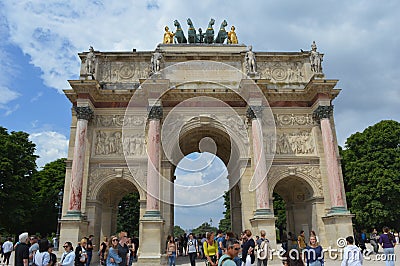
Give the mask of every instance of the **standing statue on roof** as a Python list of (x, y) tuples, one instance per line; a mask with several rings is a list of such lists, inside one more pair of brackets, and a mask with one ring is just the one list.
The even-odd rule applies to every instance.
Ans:
[(89, 52), (86, 56), (86, 67), (87, 75), (93, 75), (95, 72), (95, 60), (96, 58), (93, 47), (91, 46), (90, 45)]
[(252, 46), (251, 45), (248, 47), (248, 51), (246, 53), (245, 57), (245, 61), (247, 72), (247, 74), (255, 74), (256, 72), (256, 59), (255, 54), (252, 50)]
[(163, 39), (163, 43), (166, 44), (172, 44), (173, 42), (173, 38), (175, 34), (174, 33), (169, 31), (169, 27), (167, 26), (165, 26), (165, 31)]
[(151, 58), (151, 67), (152, 73), (158, 73), (160, 70), (161, 63), (162, 57), (162, 55), (157, 49), (153, 54)]
[(310, 57), (311, 70), (315, 73), (322, 73), (322, 67), (323, 55), (321, 54), (317, 51), (317, 47), (315, 42), (314, 40), (311, 46)]
[(235, 30), (235, 26), (231, 26), (231, 31), (227, 33), (228, 37), (228, 44), (238, 44), (238, 40)]

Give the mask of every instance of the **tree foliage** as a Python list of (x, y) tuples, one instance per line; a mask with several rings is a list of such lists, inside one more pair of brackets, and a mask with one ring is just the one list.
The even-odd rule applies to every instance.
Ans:
[(33, 184), (32, 177), (36, 171), (36, 165), (35, 144), (28, 140), (29, 135), (24, 132), (14, 132), (8, 133), (6, 128), (0, 126), (0, 218), (0, 228), (9, 233), (17, 233), (23, 230), (27, 230), (31, 219), (33, 188)]
[(223, 212), (224, 216), (224, 218), (219, 221), (219, 229), (223, 231), (224, 232), (231, 231), (231, 226), (230, 207), (230, 192), (228, 191), (227, 190), (224, 194), (224, 203), (225, 211)]
[(209, 223), (205, 222), (197, 228), (193, 229), (192, 232), (192, 233), (196, 235), (201, 234), (205, 234), (207, 232), (216, 232), (217, 230), (217, 228), (210, 225)]
[(184, 234), (185, 232), (179, 225), (175, 225), (173, 231), (174, 238), (175, 237), (177, 237)]
[(42, 236), (57, 232), (58, 218), (59, 207), (61, 207), (62, 201), (60, 203), (59, 194), (64, 187), (65, 175), (66, 170), (65, 157), (46, 164), (41, 171), (39, 171), (33, 176), (35, 195), (33, 199), (34, 206), (32, 217), (41, 217), (33, 220), (30, 226), (30, 232), (39, 232)]
[(400, 228), (400, 209), (397, 204), (400, 200), (400, 123), (392, 120), (386, 120), (369, 127), (361, 133), (355, 133), (348, 138), (345, 145), (345, 149), (341, 150), (342, 164), (347, 201), (350, 210), (355, 216), (355, 221), (357, 229), (370, 228), (374, 227), (381, 228), (385, 225), (394, 228)]
[(277, 219), (275, 223), (275, 225), (279, 230), (281, 232), (285, 231), (287, 222), (286, 219), (286, 204), (282, 197), (279, 194), (275, 193), (273, 195), (274, 200), (273, 204), (274, 208), (274, 215)]
[(139, 236), (139, 226), (140, 208), (140, 204), (139, 202), (140, 196), (138, 192), (133, 192), (123, 197), (118, 206), (117, 225), (117, 231), (125, 231), (131, 236)]

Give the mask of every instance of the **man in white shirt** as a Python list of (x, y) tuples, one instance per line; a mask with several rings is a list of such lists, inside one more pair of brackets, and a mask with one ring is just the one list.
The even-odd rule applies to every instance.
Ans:
[(2, 247), (4, 256), (4, 258), (3, 262), (5, 265), (9, 265), (9, 261), (11, 254), (11, 253), (13, 250), (13, 243), (11, 238), (9, 237), (6, 242), (4, 242)]
[(361, 252), (359, 248), (358, 247), (354, 245), (354, 240), (353, 236), (349, 236), (346, 238), (347, 244), (343, 252), (343, 259), (341, 265), (342, 266), (362, 266), (363, 261), (363, 257)]

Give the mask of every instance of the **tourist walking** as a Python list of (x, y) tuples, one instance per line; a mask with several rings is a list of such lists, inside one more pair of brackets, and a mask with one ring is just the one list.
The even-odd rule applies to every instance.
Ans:
[(372, 246), (375, 254), (377, 254), (379, 249), (379, 244), (378, 246), (379, 240), (379, 236), (377, 231), (376, 228), (373, 228), (373, 230), (371, 234), (370, 235), (370, 243)]
[(307, 245), (306, 244), (305, 238), (305, 234), (303, 230), (302, 231), (301, 229), (300, 234), (297, 239), (298, 248), (300, 252), (305, 249)]
[(27, 266), (29, 262), (29, 249), (28, 244), (29, 240), (29, 236), (27, 232), (25, 232), (19, 235), (19, 242), (20, 244), (15, 247), (15, 256), (14, 265), (17, 266)]
[(324, 265), (324, 262), (323, 251), (322, 247), (318, 244), (315, 236), (311, 236), (310, 238), (309, 245), (307, 245), (305, 249), (304, 254), (307, 264), (307, 266), (320, 266)]
[(363, 263), (363, 258), (362, 254), (360, 250), (357, 246), (354, 245), (354, 240), (353, 236), (349, 236), (346, 238), (347, 246), (344, 248), (343, 253), (343, 257), (342, 261), (341, 266), (361, 266)]
[(126, 266), (128, 257), (129, 249), (127, 245), (128, 237), (127, 232), (123, 231), (122, 230), (119, 234), (118, 253), (119, 256), (121, 257), (122, 261), (117, 264), (120, 266)]
[(3, 257), (3, 262), (5, 265), (9, 265), (9, 262), (11, 254), (13, 250), (13, 246), (12, 238), (10, 237), (8, 237), (6, 242), (3, 243), (2, 247), (4, 258)]
[(87, 240), (87, 249), (86, 251), (87, 255), (87, 259), (86, 266), (89, 266), (91, 262), (92, 258), (93, 248), (93, 243), (92, 243), (94, 235), (93, 237), (93, 235), (89, 235), (89, 238)]
[(33, 263), (33, 259), (35, 255), (35, 254), (39, 249), (38, 238), (36, 236), (32, 236), (31, 238), (30, 236), (30, 240), (29, 255), (29, 265), (32, 265)]
[(267, 266), (268, 257), (269, 257), (270, 247), (269, 240), (266, 238), (266, 234), (265, 230), (261, 230), (260, 233), (260, 237), (256, 242), (256, 248), (255, 246), (257, 257), (257, 265), (260, 266)]
[(196, 257), (198, 257), (200, 253), (199, 254), (199, 249), (197, 239), (195, 239), (193, 233), (189, 233), (189, 238), (187, 242), (187, 246), (186, 251), (187, 249), (187, 254), (189, 257), (190, 262), (191, 266), (195, 266), (196, 262), (195, 264)]
[(234, 238), (230, 238), (226, 240), (226, 251), (224, 255), (223, 254), (219, 260), (218, 265), (219, 266), (237, 266), (237, 265), (234, 261), (234, 257), (235, 259), (238, 255), (240, 250), (240, 245), (239, 241)]
[(85, 266), (87, 261), (87, 255), (86, 250), (87, 246), (87, 242), (86, 238), (82, 238), (78, 246), (76, 247), (75, 252), (75, 266)]
[[(119, 265), (122, 261), (123, 260), (122, 257), (119, 256), (118, 251), (119, 242), (120, 240), (116, 237), (118, 236), (111, 236), (108, 245), (105, 252), (106, 262), (106, 266), (115, 266)], [(125, 262), (126, 264), (126, 259)]]
[(166, 254), (167, 252), (169, 266), (175, 266), (175, 262), (177, 253), (177, 248), (175, 240), (174, 242), (174, 238), (171, 234), (169, 237), (168, 235), (168, 240)]
[(63, 253), (60, 261), (59, 266), (74, 266), (75, 262), (75, 253), (71, 242), (65, 242), (64, 246), (63, 244), (64, 252), (65, 253)]
[(393, 235), (389, 230), (389, 228), (385, 226), (383, 229), (383, 234), (380, 235), (379, 240), (380, 245), (383, 247), (384, 253), (386, 258), (385, 262), (387, 266), (394, 266), (394, 258), (395, 260), (394, 249), (396, 242), (395, 238)]
[(252, 238), (252, 233), (250, 230), (246, 229), (243, 233), (243, 235), (242, 237), (244, 242), (242, 245), (242, 258), (241, 258), (244, 266), (251, 266), (255, 261), (254, 248), (255, 250), (255, 242)]
[(206, 257), (206, 265), (209, 266), (217, 266), (219, 257), (218, 256), (218, 247), (217, 243), (214, 239), (214, 232), (207, 232), (206, 235), (206, 240), (203, 245), (205, 257)]
[(49, 253), (48, 250), (49, 243), (47, 239), (44, 238), (39, 241), (39, 249), (35, 254), (33, 259), (33, 263), (38, 266), (47, 266), (49, 263), (51, 258)]
[(100, 244), (99, 255), (100, 265), (105, 265), (105, 252), (108, 245), (108, 238), (105, 236), (104, 235), (102, 243)]

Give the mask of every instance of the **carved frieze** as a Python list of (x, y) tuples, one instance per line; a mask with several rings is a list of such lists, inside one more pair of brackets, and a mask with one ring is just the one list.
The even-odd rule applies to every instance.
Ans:
[(129, 128), (133, 128), (138, 127), (138, 128), (143, 127), (146, 122), (146, 117), (144, 116), (122, 115), (96, 115), (93, 120), (94, 126), (99, 127), (120, 127), (124, 126)]
[(120, 83), (129, 82), (137, 82), (141, 79), (145, 79), (149, 77), (150, 69), (150, 64), (147, 62), (111, 62), (104, 59), (99, 63), (99, 71), (98, 78), (100, 82), (122, 82)]
[(106, 156), (110, 157), (117, 156), (137, 156), (141, 157), (146, 155), (146, 143), (144, 133), (139, 131), (137, 133), (129, 132), (122, 138), (122, 131), (105, 131), (97, 130), (95, 134), (94, 147), (94, 156)]
[(277, 132), (276, 154), (299, 155), (315, 155), (316, 153), (315, 141), (313, 135), (311, 131), (303, 130), (297, 130), (293, 132)]
[(257, 62), (258, 67), (258, 71), (261, 75), (261, 78), (266, 79), (270, 79), (274, 83), (295, 83), (295, 82), (299, 83), (308, 81), (305, 73), (303, 63), (299, 62), (290, 62), (284, 63), (278, 62), (280, 63), (274, 62)]
[(277, 127), (281, 127), (304, 126), (311, 126), (315, 125), (315, 122), (311, 114), (274, 114), (275, 122)]

